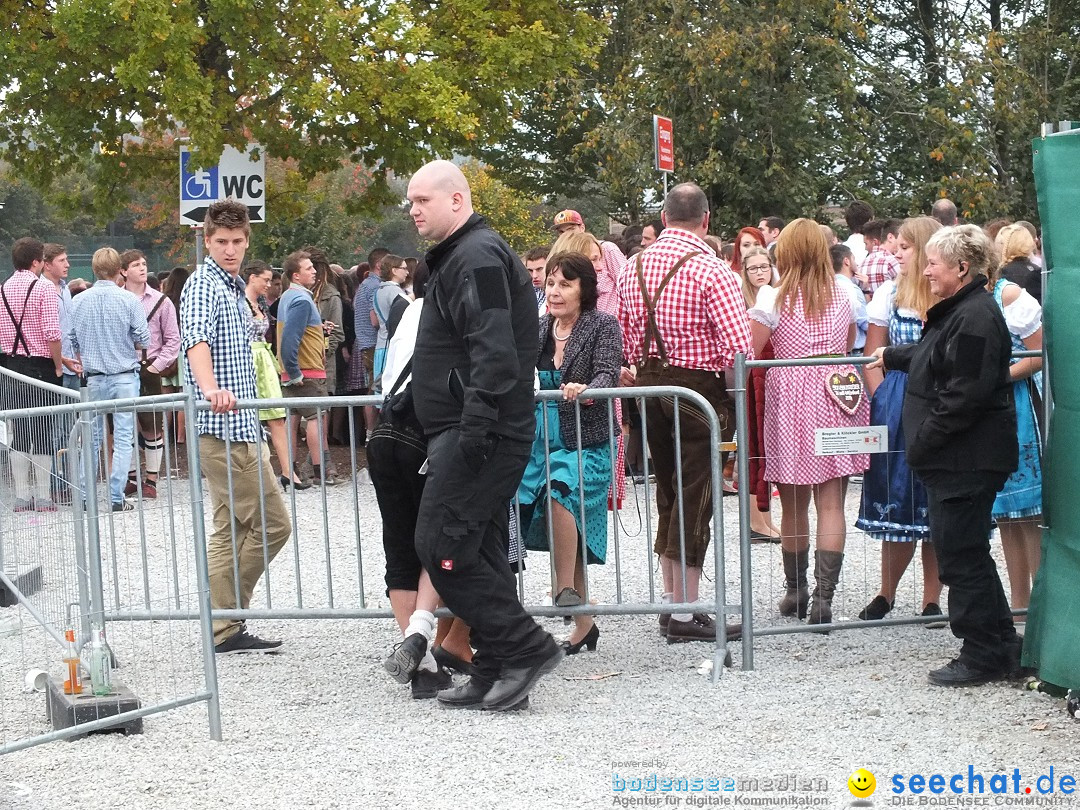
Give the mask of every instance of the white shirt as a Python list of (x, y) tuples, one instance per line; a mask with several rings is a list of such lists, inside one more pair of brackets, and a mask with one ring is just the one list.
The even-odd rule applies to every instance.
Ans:
[(860, 267), (867, 254), (864, 238), (862, 234), (853, 233), (843, 242), (852, 252), (856, 266)]

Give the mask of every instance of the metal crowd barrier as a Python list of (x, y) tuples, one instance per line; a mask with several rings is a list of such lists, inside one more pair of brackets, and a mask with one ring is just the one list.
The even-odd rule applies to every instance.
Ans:
[[(232, 610), (211, 610), (207, 550), (209, 502), (202, 479), (195, 412), (210, 406), (185, 393), (99, 402), (88, 402), (84, 399), (47, 408), (51, 417), (71, 419), (79, 471), (67, 473), (76, 495), (57, 514), (70, 528), (55, 544), (75, 551), (77, 559), (46, 578), (46, 596), (55, 603), (47, 615), (36, 609), (33, 597), (20, 600), (33, 620), (23, 620), (18, 642), (0, 638), (0, 671), (9, 678), (35, 666), (57, 673), (65, 627), (75, 625), (79, 648), (90, 639), (90, 625), (103, 625), (120, 666), (117, 674), (142, 698), (138, 709), (67, 729), (48, 731), (36, 700), (0, 675), (0, 697), (16, 692), (22, 726), (6, 712), (0, 714), (0, 753), (84, 733), (194, 703), (206, 702), (211, 739), (222, 739), (211, 620), (389, 618), (392, 614), (384, 595), (381, 520), (370, 481), (362, 464), (356, 420), (360, 408), (380, 404), (380, 397), (364, 396), (242, 401), (239, 409), (348, 409), (348, 444), (328, 449), (331, 462), (347, 454), (338, 486), (328, 484), (328, 465), (311, 489), (284, 493), (292, 525), (292, 537), (258, 583), (250, 607)], [(519, 598), (534, 617), (554, 617), (582, 614), (601, 616), (696, 612), (716, 615), (716, 637), (712, 652), (712, 679), (720, 678), (727, 655), (724, 617), (742, 612), (742, 605), (727, 603), (721, 480), (719, 419), (707, 401), (694, 391), (680, 388), (643, 387), (586, 391), (575, 407), (577, 421), (584, 401), (606, 409), (610, 435), (606, 451), (614, 471), (622, 429), (615, 418), (615, 399), (631, 400), (642, 410), (647, 398), (668, 397), (674, 401), (676, 437), (686, 408), (692, 406), (705, 414), (711, 435), (713, 592), (692, 603), (662, 604), (652, 557), (655, 511), (646, 426), (643, 419), (641, 443), (645, 477), (641, 484), (628, 483), (627, 501), (609, 511), (607, 565), (585, 567), (585, 605), (556, 608), (549, 596), (555, 592), (552, 554), (547, 568), (516, 562)], [(134, 511), (115, 512), (109, 507), (107, 443), (94, 452), (92, 423), (107, 416), (148, 411), (162, 412), (165, 450), (155, 499), (133, 493)], [(41, 416), (47, 409), (29, 406), (7, 411), (2, 418), (7, 421)], [(4, 527), (0, 552), (12, 556), (12, 534)], [(281, 470), (286, 476), (296, 460), (291, 441)], [(186, 429), (177, 436), (171, 416), (184, 413)], [(47, 642), (30, 651), (25, 639), (43, 633)], [(560, 399), (560, 391), (540, 392), (537, 401)], [(327, 446), (323, 419), (317, 418), (319, 443)], [(238, 566), (236, 527), (233, 523), (233, 564)], [(542, 436), (547, 457), (550, 441), (545, 420)], [(553, 548), (549, 505), (548, 545)], [(12, 736), (21, 726), (27, 733), (22, 738)], [(144, 477), (140, 455), (136, 477)], [(678, 570), (685, 586), (685, 565)], [(679, 542), (685, 550), (685, 528)]]
[[(751, 499), (750, 487), (740, 483), (738, 494), (739, 512), (739, 551), (741, 567), (741, 603), (751, 608), (743, 613), (743, 669), (754, 669), (754, 639), (764, 636), (942, 623), (948, 621), (947, 605), (941, 604), (943, 616), (919, 616), (921, 597), (917, 573), (922, 568), (913, 556), (900, 583), (892, 614), (914, 608), (913, 612), (877, 620), (859, 620), (855, 616), (876, 595), (881, 579), (881, 547), (886, 541), (868, 537), (870, 533), (854, 528), (862, 483), (852, 481), (847, 492), (845, 559), (833, 602), (834, 621), (830, 624), (812, 625), (803, 620), (780, 617), (776, 604), (785, 591), (778, 543), (753, 544), (751, 540), (750, 517)], [(863, 356), (750, 361), (740, 352), (735, 359), (735, 380), (736, 428), (741, 448), (750, 430), (747, 389), (750, 369), (804, 366), (867, 365), (875, 358)], [(739, 482), (750, 482), (750, 454), (740, 448), (737, 459)], [(754, 574), (762, 557), (767, 558), (768, 574), (755, 581)], [(1041, 351), (1021, 351), (1013, 353), (1013, 358), (1042, 357)], [(811, 550), (816, 550), (814, 512), (811, 505)], [(813, 565), (807, 569), (807, 586), (812, 593), (814, 586)], [(1014, 610), (1014, 615), (1025, 615), (1027, 610)], [(1047, 438), (1045, 429), (1041, 439), (1045, 445)], [(1047, 413), (1053, 406), (1046, 402)], [(902, 451), (894, 451), (893, 455), (902, 455)]]
[[(138, 594), (164, 615), (180, 606), (188, 608), (209, 628), (209, 598), (188, 570), (198, 566), (198, 546), (187, 539), (195, 536), (189, 482), (169, 477), (179, 466), (168, 442), (156, 500), (138, 495), (135, 511), (112, 512), (108, 490), (108, 441), (94, 453), (94, 421), (103, 428), (107, 414), (181, 410), (190, 399), (182, 394), (90, 403), (85, 387), (80, 392), (52, 386), (0, 369), (0, 386), (4, 407), (0, 417), (5, 474), (0, 491), (0, 555), (5, 571), (0, 581), (17, 606), (0, 611), (0, 754), (109, 728), (137, 731), (145, 717), (203, 701), (210, 705), (211, 735), (220, 740), (216, 719), (217, 686), (212, 651), (206, 656), (199, 625), (176, 623), (138, 625), (115, 618), (115, 607)], [(7, 471), (21, 463), (10, 439), (23, 425), (54, 428), (61, 438), (47, 452), (55, 467), (34, 450), (33, 473), (51, 476), (51, 503), (33, 501), (29, 510), (14, 511), (17, 492)], [(97, 625), (104, 629), (116, 668), (114, 688), (107, 696), (92, 697), (88, 677), (82, 695), (63, 696), (68, 646), (64, 632), (72, 630), (84, 677), (87, 646)], [(12, 567), (39, 566), (37, 578), (8, 575)], [(169, 572), (160, 581), (154, 572)]]

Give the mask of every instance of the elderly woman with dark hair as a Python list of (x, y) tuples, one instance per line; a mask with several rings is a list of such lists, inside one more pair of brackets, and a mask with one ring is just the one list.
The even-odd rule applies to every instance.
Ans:
[[(607, 498), (612, 479), (610, 444), (618, 423), (603, 403), (581, 402), (579, 433), (574, 401), (588, 388), (609, 388), (617, 386), (623, 357), (621, 330), (615, 316), (597, 310), (597, 274), (590, 259), (581, 253), (556, 253), (548, 260), (546, 286), (548, 313), (541, 318), (537, 364), (541, 390), (562, 390), (563, 401), (538, 402), (536, 434), (531, 457), (517, 493), (521, 506), (521, 531), (528, 549), (549, 550), (548, 515), (555, 572), (554, 603), (562, 608), (584, 604), (584, 563), (604, 563), (607, 545)], [(583, 646), (595, 651), (599, 630), (590, 616), (578, 615), (570, 638), (564, 644), (567, 654), (578, 653)], [(588, 559), (582, 559), (582, 536)]]
[(929, 279), (931, 292), (942, 300), (929, 309), (920, 342), (876, 350), (877, 361), (867, 368), (897, 369), (909, 373), (902, 417), (908, 463), (925, 485), (928, 494), (930, 535), (938, 556), (941, 581), (949, 586), (949, 613), (952, 632), (963, 641), (959, 656), (943, 667), (929, 672), (929, 682), (941, 686), (970, 686), (1010, 677), (1018, 670), (1021, 644), (990, 549), (991, 513), (996, 495), (1018, 464), (1017, 421), (1010, 376), (1011, 337), (1001, 310), (986, 288), (988, 272), (995, 257), (994, 246), (982, 230), (969, 224), (942, 228), (927, 241), (925, 276)]

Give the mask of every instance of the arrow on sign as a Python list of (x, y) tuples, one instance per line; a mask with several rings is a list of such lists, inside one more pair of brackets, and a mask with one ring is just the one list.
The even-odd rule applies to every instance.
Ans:
[[(201, 224), (205, 219), (208, 210), (208, 206), (199, 206), (186, 211), (181, 212), (181, 218), (185, 220), (196, 221)], [(248, 206), (249, 221), (257, 223), (264, 222), (263, 210), (263, 206)]]

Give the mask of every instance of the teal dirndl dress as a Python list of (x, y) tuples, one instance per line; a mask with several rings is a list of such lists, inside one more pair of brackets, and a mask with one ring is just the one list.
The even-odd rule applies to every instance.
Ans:
[[(992, 518), (1018, 519), (1042, 514), (1042, 480), (1041, 435), (1038, 410), (1041, 404), (1042, 388), (1042, 371), (1029, 378), (1013, 382), (1013, 389), (1018, 429), (1019, 456), (1018, 469), (1009, 477), (1001, 491), (997, 494), (992, 510)], [(1002, 291), (1009, 282), (1000, 278), (993, 291), (994, 299), (1003, 311)], [(1024, 351), (1026, 347), (1020, 337), (1010, 330), (1013, 351)], [(1033, 391), (1039, 398), (1039, 402), (1033, 397)], [(1017, 362), (1014, 358), (1009, 364)]]
[[(521, 531), (527, 550), (550, 551), (548, 539), (548, 516), (546, 498), (549, 494), (574, 517), (580, 537), (584, 533), (588, 564), (605, 563), (607, 547), (607, 516), (608, 494), (612, 479), (612, 469), (608, 444), (582, 448), (580, 456), (576, 448), (567, 448), (562, 441), (556, 400), (536, 404), (537, 425), (531, 456), (517, 492), (521, 508)], [(561, 371), (540, 369), (539, 374), (541, 390), (560, 390)], [(545, 464), (545, 426), (550, 461)], [(582, 521), (582, 502), (584, 506), (584, 525)], [(548, 475), (550, 467), (550, 487)]]

